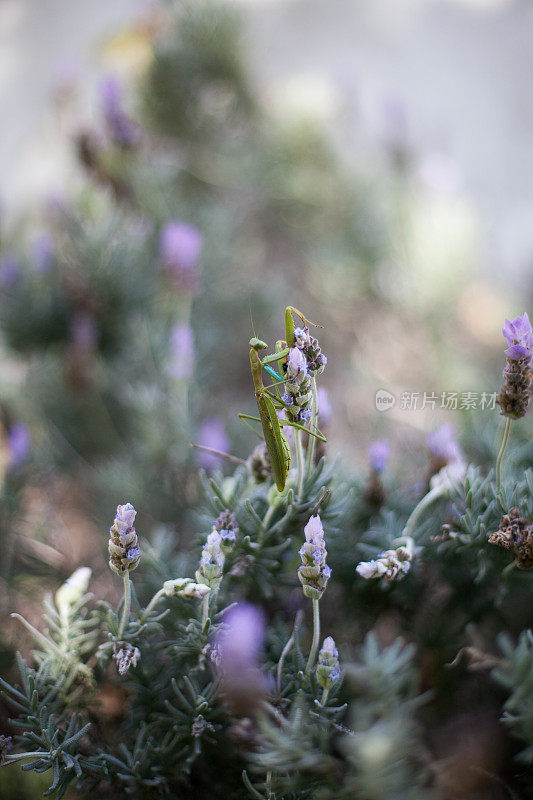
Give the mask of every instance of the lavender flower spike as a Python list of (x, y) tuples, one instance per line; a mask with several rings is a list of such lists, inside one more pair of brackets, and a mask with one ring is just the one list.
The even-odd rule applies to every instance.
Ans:
[(310, 599), (317, 600), (321, 598), (325, 590), (331, 574), (331, 569), (326, 563), (327, 552), (325, 546), (323, 527), (319, 515), (311, 517), (304, 530), (306, 540), (298, 552), (303, 562), (298, 570), (298, 576), (303, 588), (304, 595)]
[(332, 637), (326, 637), (319, 652), (316, 673), (317, 681), (322, 688), (329, 691), (332, 687), (341, 678), (341, 672), (339, 666), (338, 650)]
[(117, 145), (126, 148), (134, 147), (138, 142), (140, 137), (138, 128), (128, 117), (125, 112), (122, 103), (122, 87), (117, 77), (111, 75), (104, 79), (101, 86), (101, 99), (103, 114), (111, 137)]
[(387, 441), (383, 440), (378, 440), (373, 442), (368, 451), (370, 466), (373, 471), (377, 473), (383, 472), (387, 465), (390, 456), (391, 448)]
[(137, 568), (141, 557), (137, 534), (133, 525), (137, 513), (132, 504), (128, 503), (118, 506), (113, 524), (110, 529), (110, 537), (108, 545), (110, 558), (109, 563), (110, 568), (118, 575), (123, 576)]
[(208, 585), (211, 590), (217, 590), (222, 579), (224, 562), (224, 554), (222, 550), (222, 539), (218, 531), (213, 530), (208, 536), (202, 551), (199, 567), (195, 575), (197, 583)]
[(502, 332), (509, 346), (505, 351), (507, 358), (506, 366), (503, 372), (504, 382), (501, 387), (497, 402), (500, 406), (502, 414), (511, 419), (517, 419), (522, 417), (526, 414), (530, 397), (532, 378), (530, 367), (533, 353), (533, 330), (526, 312), (512, 321), (506, 320)]
[(504, 352), (508, 357), (514, 360), (528, 359), (530, 362), (533, 349), (533, 330), (527, 313), (525, 312), (520, 316), (515, 318), (512, 322), (506, 319), (502, 332), (510, 347)]

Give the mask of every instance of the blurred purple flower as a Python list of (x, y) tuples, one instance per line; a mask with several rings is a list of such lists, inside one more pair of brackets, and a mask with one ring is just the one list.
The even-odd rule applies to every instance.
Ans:
[(463, 454), (455, 438), (455, 427), (451, 424), (447, 423), (428, 435), (426, 440), (427, 446), (432, 456), (437, 462), (446, 464), (464, 461)]
[(333, 408), (327, 390), (323, 387), (319, 387), (317, 391), (318, 406), (319, 412), (319, 426), (328, 426), (333, 415)]
[(170, 349), (168, 369), (170, 376), (176, 380), (186, 380), (190, 378), (193, 372), (194, 356), (194, 335), (190, 325), (179, 323), (173, 326), (170, 336)]
[(224, 626), (216, 636), (215, 647), (219, 654), (219, 667), (221, 674), (223, 692), (228, 702), (237, 713), (250, 714), (263, 696), (265, 688), (265, 680), (259, 669), (259, 659), (264, 640), (265, 620), (262, 611), (249, 603), (241, 602), (231, 609), (224, 618)]
[(74, 317), (71, 326), (71, 340), (75, 349), (78, 354), (86, 353), (92, 353), (96, 347), (98, 339), (98, 333), (96, 325), (93, 318), (88, 314), (80, 314)]
[(241, 602), (232, 608), (224, 617), (225, 630), (220, 633), (217, 641), (219, 648), (222, 669), (226, 672), (231, 672), (256, 667), (258, 663), (259, 655), (263, 644), (265, 623), (264, 616), (261, 610), (247, 602)]
[[(202, 446), (225, 452), (229, 449), (230, 445), (229, 439), (226, 433), (224, 422), (219, 417), (212, 417), (205, 420), (200, 427), (198, 434), (198, 443)], [(208, 471), (215, 469), (220, 464), (220, 456), (199, 449), (197, 452), (198, 461), (203, 468)]]
[(176, 283), (182, 289), (191, 292), (196, 291), (198, 287), (198, 275), (197, 264), (203, 245), (203, 236), (195, 227), (180, 221), (171, 221), (163, 226), (160, 236), (160, 255), (162, 267), (165, 271)]
[(119, 145), (127, 148), (135, 146), (138, 142), (139, 138), (139, 131), (136, 125), (132, 122), (124, 111), (122, 102), (123, 98), (122, 86), (117, 77), (112, 75), (107, 77), (102, 81), (101, 88), (101, 100), (104, 118), (106, 122), (109, 132), (113, 140)]
[(18, 261), (14, 256), (7, 254), (0, 258), (0, 284), (1, 288), (8, 290), (14, 287), (20, 278), (20, 269)]
[(502, 332), (510, 347), (504, 352), (511, 360), (517, 360), (526, 359), (530, 360), (533, 352), (533, 330), (529, 320), (528, 314), (524, 312), (524, 314), (515, 318), (512, 322), (506, 319)]
[(43, 232), (34, 238), (33, 245), (33, 267), (35, 272), (40, 273), (46, 273), (50, 271), (53, 262), (55, 249), (53, 239), (50, 233)]
[(29, 456), (31, 448), (31, 441), (28, 429), (23, 423), (16, 423), (8, 430), (8, 448), (10, 457), (9, 464), (10, 467), (17, 467), (26, 461)]
[(386, 467), (390, 456), (391, 449), (389, 443), (384, 440), (377, 440), (370, 445), (368, 452), (369, 462), (372, 470), (380, 474)]

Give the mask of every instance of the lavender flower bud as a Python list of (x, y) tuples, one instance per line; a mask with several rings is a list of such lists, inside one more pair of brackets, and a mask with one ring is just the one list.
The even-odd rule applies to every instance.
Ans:
[(326, 563), (327, 552), (325, 546), (323, 527), (319, 515), (310, 518), (304, 530), (306, 540), (299, 551), (302, 563), (298, 570), (298, 576), (303, 588), (304, 595), (311, 599), (320, 599), (324, 593), (332, 571)]
[(530, 369), (533, 352), (533, 331), (527, 313), (511, 321), (506, 320), (502, 332), (509, 345), (505, 353), (507, 357), (506, 367), (503, 372), (504, 382), (501, 387), (497, 401), (500, 406), (502, 414), (513, 419), (521, 418), (526, 414), (531, 392), (532, 374)]
[(408, 546), (401, 546), (394, 550), (392, 549), (378, 554), (377, 558), (367, 562), (361, 562), (357, 565), (356, 570), (360, 576), (366, 579), (378, 578), (382, 578), (388, 581), (401, 580), (410, 569), (413, 556), (412, 548)]
[(224, 562), (224, 554), (222, 550), (222, 540), (220, 534), (214, 530), (208, 535), (206, 543), (203, 547), (200, 562), (199, 569), (195, 572), (196, 581), (201, 584), (206, 584), (211, 589), (218, 589), (222, 578)]
[(131, 666), (136, 667), (141, 655), (140, 650), (127, 642), (123, 642), (115, 643), (114, 652), (114, 657), (119, 675), (124, 676), (129, 670)]
[(390, 445), (384, 440), (378, 440), (373, 442), (368, 451), (369, 461), (371, 469), (378, 474), (384, 471), (387, 465), (390, 455)]
[(341, 675), (339, 664), (338, 651), (332, 637), (326, 637), (319, 652), (316, 670), (316, 675), (317, 681), (323, 689), (328, 690), (340, 679)]
[(140, 561), (141, 555), (138, 545), (138, 538), (133, 524), (137, 513), (132, 504), (118, 505), (114, 522), (110, 529), (110, 537), (108, 546), (110, 558), (109, 563), (110, 568), (119, 575), (122, 576), (136, 569)]
[(313, 337), (310, 337), (310, 342), (305, 351), (309, 374), (311, 377), (315, 377), (323, 372), (327, 363), (327, 357), (322, 353), (317, 339)]
[(235, 515), (227, 509), (221, 513), (214, 523), (213, 530), (219, 533), (221, 540), (221, 547), (222, 551), (225, 555), (232, 550), (236, 542), (239, 531), (239, 528), (237, 524)]
[(262, 612), (251, 604), (240, 603), (228, 612), (224, 619), (224, 627), (217, 635), (215, 646), (219, 653), (219, 668), (221, 673), (223, 694), (235, 713), (249, 715), (257, 706), (264, 695), (264, 679), (258, 668), (259, 656), (263, 644), (265, 623)]
[(185, 599), (203, 599), (211, 590), (209, 586), (203, 583), (197, 583), (190, 578), (179, 578), (165, 581), (163, 585), (163, 591), (167, 597), (178, 596)]
[(294, 343), (299, 349), (304, 350), (309, 347), (310, 343), (310, 339), (309, 330), (307, 326), (303, 328), (298, 328), (300, 327), (294, 329)]

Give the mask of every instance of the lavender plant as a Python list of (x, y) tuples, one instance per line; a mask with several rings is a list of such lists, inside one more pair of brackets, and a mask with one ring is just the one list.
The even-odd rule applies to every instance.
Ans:
[[(0, 740), (1, 763), (50, 775), (49, 793), (61, 798), (72, 784), (85, 796), (96, 789), (102, 797), (155, 796), (282, 798), (448, 798), (460, 753), (446, 750), (449, 768), (442, 768), (440, 726), (450, 724), (449, 707), (466, 691), (483, 704), (493, 735), (512, 749), (506, 730), (522, 742), (519, 758), (531, 763), (533, 720), (528, 696), (531, 674), (531, 632), (526, 630), (532, 559), (533, 471), (514, 476), (512, 461), (499, 486), (495, 467), (486, 473), (468, 464), (448, 428), (430, 439), (431, 457), (440, 452), (439, 470), (431, 478), (430, 487), (414, 506), (386, 491), (379, 506), (368, 496), (368, 482), (341, 483), (327, 456), (315, 459), (312, 436), (286, 443), (300, 456), (289, 465), (284, 488), (279, 490), (269, 469), (256, 470), (257, 457), (239, 461), (230, 477), (204, 476), (205, 501), (199, 519), (207, 523), (197, 546), (172, 554), (164, 537), (151, 541), (133, 527), (137, 510), (129, 503), (119, 504), (109, 535), (110, 570), (122, 581), (122, 599), (116, 608), (86, 594), (91, 573), (82, 567), (47, 602), (43, 632), (17, 615), (37, 643), (31, 663), (18, 658), (19, 682), (1, 681), (2, 694), (14, 717)], [(281, 345), (274, 361), (262, 361), (261, 370), (280, 362), (271, 403), (290, 408), (281, 391), (302, 373), (291, 368), (297, 357)], [(520, 792), (528, 783), (522, 767), (484, 774), (481, 765), (474, 791), (490, 786), (495, 798), (500, 781)], [(381, 444), (371, 449), (371, 481), (384, 470), (391, 449)], [(381, 644), (380, 622), (394, 614), (393, 643)], [(318, 419), (317, 390), (300, 405), (309, 404), (310, 420)], [(104, 706), (110, 691), (120, 699), (112, 717)], [(508, 693), (503, 712), (492, 678)], [(296, 328), (293, 348), (306, 352)]]

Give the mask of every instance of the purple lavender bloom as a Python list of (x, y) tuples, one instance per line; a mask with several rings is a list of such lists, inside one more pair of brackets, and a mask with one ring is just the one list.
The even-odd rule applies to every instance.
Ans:
[(53, 264), (55, 247), (52, 236), (47, 232), (43, 232), (36, 237), (33, 242), (33, 266), (35, 272), (43, 274), (49, 272)]
[(193, 332), (190, 326), (186, 324), (177, 324), (172, 327), (170, 338), (170, 354), (168, 368), (168, 372), (173, 379), (178, 380), (186, 380), (190, 378), (193, 372), (194, 358), (194, 337)]
[(30, 453), (31, 447), (31, 441), (28, 429), (23, 423), (16, 423), (8, 430), (8, 448), (10, 456), (9, 467), (17, 467), (26, 461)]
[(383, 440), (377, 440), (371, 444), (368, 451), (369, 461), (371, 469), (377, 473), (383, 472), (387, 465), (390, 456), (391, 448), (387, 441)]
[(163, 226), (160, 236), (160, 256), (162, 267), (180, 288), (191, 292), (197, 290), (198, 278), (197, 264), (203, 245), (203, 236), (195, 227), (180, 221), (171, 221)]
[(427, 446), (432, 456), (437, 462), (446, 464), (465, 461), (462, 452), (455, 438), (455, 427), (451, 424), (447, 423), (428, 435), (426, 440)]
[(301, 423), (306, 424), (310, 421), (312, 414), (311, 410), (307, 409), (303, 409), (300, 411), (299, 418)]
[[(230, 445), (229, 439), (226, 433), (224, 422), (220, 418), (212, 417), (205, 420), (200, 427), (198, 435), (199, 444), (204, 447), (207, 447), (225, 452), (229, 449)], [(220, 462), (220, 456), (206, 451), (198, 450), (197, 455), (199, 463), (205, 470), (210, 471), (216, 468)]]
[(114, 522), (116, 529), (121, 532), (130, 528), (133, 526), (137, 512), (132, 504), (128, 502), (128, 503), (117, 506)]
[(333, 408), (327, 391), (324, 387), (319, 387), (317, 393), (319, 416), (319, 422), (320, 426), (326, 426), (330, 423), (333, 413)]
[(526, 312), (524, 314), (516, 318), (512, 322), (506, 319), (502, 332), (510, 347), (504, 352), (511, 360), (520, 360), (525, 359), (530, 360), (533, 352), (533, 330)]
[(307, 362), (305, 357), (301, 350), (295, 346), (290, 348), (287, 359), (287, 378), (294, 383), (300, 384), (307, 376)]
[(241, 602), (229, 611), (224, 618), (224, 626), (216, 637), (215, 646), (220, 656), (220, 668), (224, 695), (234, 710), (242, 714), (250, 714), (264, 695), (265, 685), (264, 678), (259, 669), (259, 658), (264, 641), (265, 621), (262, 611), (249, 603)]
[(225, 628), (218, 638), (222, 667), (225, 672), (233, 672), (244, 669), (253, 668), (258, 665), (258, 661), (264, 638), (265, 621), (262, 611), (253, 605), (245, 602), (241, 602), (231, 609), (224, 618)]
[(109, 132), (113, 140), (119, 145), (127, 148), (135, 146), (138, 142), (139, 138), (139, 131), (137, 127), (128, 117), (124, 111), (122, 102), (123, 98), (122, 87), (116, 76), (108, 76), (103, 81), (101, 85), (101, 100), (104, 118), (108, 127)]
[(20, 278), (20, 269), (18, 261), (14, 256), (7, 254), (0, 259), (0, 284), (1, 288), (8, 290), (13, 288)]

